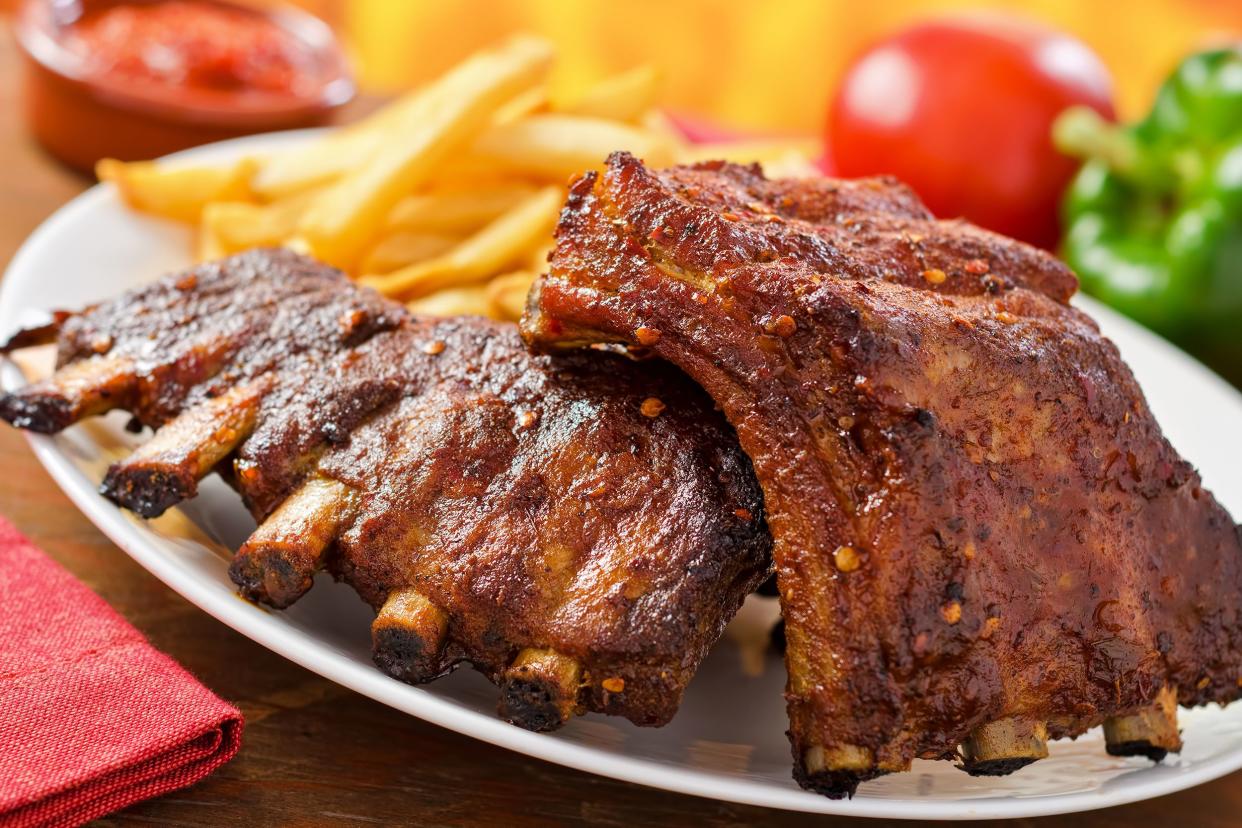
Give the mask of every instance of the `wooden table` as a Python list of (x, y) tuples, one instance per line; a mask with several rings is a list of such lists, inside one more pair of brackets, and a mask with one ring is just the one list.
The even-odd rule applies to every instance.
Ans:
[[(132, 807), (101, 824), (222, 825), (392, 824), (529, 826), (585, 822), (606, 825), (780, 825), (823, 824), (880, 826), (881, 822), (810, 817), (671, 794), (566, 769), (485, 744), (415, 719), (325, 680), (264, 649), (187, 603), (115, 547), (73, 507), (42, 469), (16, 431), (0, 427), (0, 512), (137, 626), (158, 647), (181, 662), (219, 695), (240, 705), (247, 723), (240, 755), (208, 779), (191, 788)], [(60, 168), (32, 145), (21, 124), (16, 52), (9, 37), (0, 36), (0, 235), (0, 263), (7, 263), (25, 237), (50, 213), (90, 183)], [(1126, 826), (1180, 822), (1188, 826), (1233, 826), (1242, 820), (1242, 772), (1186, 792), (1145, 803), (1058, 820), (1064, 826)]]

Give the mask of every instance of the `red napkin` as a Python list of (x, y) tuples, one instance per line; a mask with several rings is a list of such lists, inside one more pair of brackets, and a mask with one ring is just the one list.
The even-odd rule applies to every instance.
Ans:
[(199, 781), (234, 756), (240, 745), (242, 719), (239, 711), (210, 692), (174, 661), (151, 647), (142, 635), (98, 597), (0, 518), (0, 827), (73, 826)]

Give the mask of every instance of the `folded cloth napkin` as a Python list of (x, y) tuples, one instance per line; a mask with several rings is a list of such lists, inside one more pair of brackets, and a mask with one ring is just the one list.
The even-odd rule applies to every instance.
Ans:
[(0, 827), (76, 825), (135, 803), (197, 782), (231, 758), (240, 746), (242, 719), (239, 711), (210, 692), (174, 661), (158, 651), (108, 605), (0, 518)]

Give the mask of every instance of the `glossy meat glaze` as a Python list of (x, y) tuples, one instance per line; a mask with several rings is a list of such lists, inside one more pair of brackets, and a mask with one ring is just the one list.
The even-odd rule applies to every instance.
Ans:
[[(380, 614), (374, 629), (377, 662), (400, 679), (425, 682), (467, 660), (505, 687), (504, 714), (525, 727), (551, 728), (582, 708), (622, 715), (644, 725), (669, 720), (698, 664), (745, 597), (771, 570), (760, 489), (731, 429), (702, 392), (673, 368), (600, 353), (541, 358), (527, 353), (514, 326), (476, 318), (420, 319), (328, 268), (286, 251), (254, 251), (217, 263), (202, 265), (60, 321), (58, 374), (0, 399), (0, 416), (22, 427), (51, 432), (113, 407), (129, 411), (156, 436), (109, 471), (103, 493), (148, 516), (194, 493), (198, 478), (216, 468), (232, 481), (262, 525), (234, 560), (232, 575), (248, 597), (285, 607), (309, 588), (315, 569), (326, 567), (352, 585)], [(52, 329), (18, 339), (21, 346), (52, 338)]]
[(1242, 685), (1242, 550), (1236, 525), (1163, 436), (1127, 366), (1090, 318), (1068, 305), (1077, 280), (1061, 263), (1041, 251), (957, 221), (936, 221), (909, 190), (890, 180), (767, 181), (758, 168), (716, 163), (654, 171), (618, 152), (603, 171), (577, 180), (561, 217), (550, 271), (532, 292), (522, 330), (529, 343), (545, 352), (610, 342), (674, 363), (705, 388), (732, 423), (763, 487), (786, 626), (789, 708), (796, 774), (803, 784), (832, 796), (850, 795), (860, 780), (909, 767), (912, 758), (960, 758), (975, 773), (1006, 773), (1041, 755), (1044, 739), (1075, 735), (1103, 721), (1111, 752), (1160, 756), (1179, 747), (1173, 706), (1231, 701)]

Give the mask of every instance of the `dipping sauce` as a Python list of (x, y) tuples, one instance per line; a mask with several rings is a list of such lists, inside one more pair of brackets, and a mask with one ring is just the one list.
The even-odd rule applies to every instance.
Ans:
[(243, 9), (186, 0), (172, 2), (115, 6), (84, 17), (72, 26), (67, 46), (82, 56), (85, 71), (95, 76), (108, 76), (128, 84), (140, 84), (173, 94), (186, 90), (206, 94), (250, 92), (262, 95), (302, 97), (316, 93), (321, 83), (314, 64), (297, 38), (267, 17)]
[(333, 112), (353, 97), (354, 87), (347, 61), (330, 27), (311, 15), (289, 6), (258, 7), (230, 0), (25, 0), (14, 27), (25, 58), (25, 109), (33, 133), (46, 149), (69, 164), (88, 173), (102, 156), (130, 160), (154, 157), (199, 144), (255, 133), (312, 126), (330, 121)]

